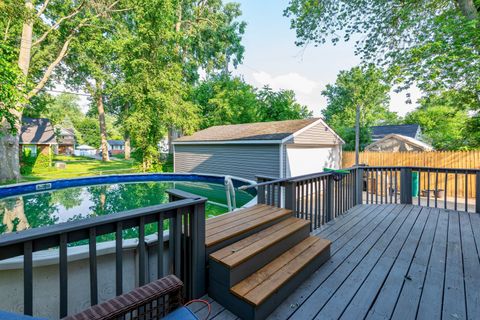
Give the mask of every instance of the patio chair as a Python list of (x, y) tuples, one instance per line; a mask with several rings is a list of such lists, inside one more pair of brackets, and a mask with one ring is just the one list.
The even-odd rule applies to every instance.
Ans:
[(77, 314), (65, 317), (64, 320), (99, 320), (122, 319), (139, 319), (146, 320), (163, 318), (169, 313), (178, 308), (182, 305), (182, 294), (183, 282), (173, 275), (169, 275), (126, 293), (99, 304), (91, 307)]

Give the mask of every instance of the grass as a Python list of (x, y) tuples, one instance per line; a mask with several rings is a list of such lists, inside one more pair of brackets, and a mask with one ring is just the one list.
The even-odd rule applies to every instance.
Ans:
[[(139, 163), (133, 159), (125, 160), (123, 155), (116, 155), (111, 157), (111, 161), (105, 162), (87, 157), (75, 156), (55, 155), (53, 161), (54, 162), (62, 161), (66, 163), (66, 168), (64, 169), (52, 167), (44, 168), (35, 168), (31, 174), (23, 175), (19, 182), (28, 182), (44, 180), (51, 180), (87, 176), (114, 174), (121, 174), (141, 172), (141, 167)], [(162, 172), (173, 172), (173, 158), (170, 156), (163, 160), (162, 167)], [(18, 181), (13, 180), (0, 184), (1, 185), (15, 184)]]
[(140, 167), (135, 160), (126, 160), (114, 159), (108, 162), (106, 162), (86, 157), (77, 157), (60, 155), (54, 157), (54, 161), (66, 162), (66, 168), (64, 169), (52, 167), (44, 168), (35, 168), (31, 174), (22, 176), (21, 182), (44, 180), (49, 180), (87, 176), (109, 174), (129, 173), (140, 172)]

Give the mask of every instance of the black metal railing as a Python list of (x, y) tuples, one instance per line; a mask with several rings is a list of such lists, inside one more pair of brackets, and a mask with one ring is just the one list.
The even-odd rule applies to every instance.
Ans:
[(257, 187), (257, 195), (258, 203), (262, 203), (292, 210), (296, 217), (309, 220), (311, 230), (315, 230), (324, 224), (345, 212), (356, 204), (356, 169), (348, 169), (349, 173), (342, 174), (334, 172), (324, 172), (283, 179), (276, 179), (272, 177), (262, 176), (257, 176), (257, 184), (253, 186), (248, 186), (244, 188)]
[(281, 179), (265, 176), (257, 176), (257, 184), (243, 187), (248, 188), (257, 187), (258, 203), (266, 204), (293, 210), (297, 217), (309, 220), (311, 224), (311, 230), (315, 230), (327, 222), (342, 214), (352, 207), (358, 204), (412, 204), (429, 207), (457, 210), (480, 213), (480, 170), (472, 169), (458, 169), (411, 167), (373, 167), (361, 166), (345, 169), (350, 173), (338, 174), (334, 172), (323, 172), (288, 178)]
[(362, 202), (368, 204), (395, 203), (412, 204), (429, 207), (457, 210), (480, 213), (480, 170), (476, 169), (461, 169), (439, 168), (417, 167), (359, 167), (359, 172), (362, 177)]
[[(152, 206), (128, 211), (50, 226), (32, 229), (0, 236), (0, 260), (23, 256), (24, 313), (31, 316), (33, 312), (33, 252), (49, 249), (58, 249), (58, 273), (60, 288), (59, 314), (61, 318), (69, 314), (68, 305), (68, 252), (69, 245), (87, 240), (89, 251), (89, 271), (90, 302), (93, 306), (98, 303), (97, 245), (97, 237), (108, 234), (114, 234), (115, 242), (115, 291), (117, 296), (124, 292), (123, 265), (123, 231), (134, 227), (138, 232), (138, 287), (169, 274), (175, 274), (185, 283), (185, 294), (186, 298), (199, 297), (205, 293), (205, 198), (177, 190), (168, 190), (171, 203)], [(156, 255), (156, 276), (154, 280), (148, 270), (148, 255), (145, 235), (146, 225), (154, 225), (158, 230), (158, 241), (154, 248)], [(164, 225), (168, 225), (168, 235), (164, 230)]]

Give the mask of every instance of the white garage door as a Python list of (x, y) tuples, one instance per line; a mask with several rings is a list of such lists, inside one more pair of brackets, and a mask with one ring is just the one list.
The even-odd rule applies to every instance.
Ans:
[(339, 146), (333, 146), (331, 147), (307, 148), (287, 147), (286, 151), (286, 171), (287, 177), (291, 177), (306, 174), (320, 172), (325, 168), (333, 168), (338, 169), (340, 165), (340, 150)]

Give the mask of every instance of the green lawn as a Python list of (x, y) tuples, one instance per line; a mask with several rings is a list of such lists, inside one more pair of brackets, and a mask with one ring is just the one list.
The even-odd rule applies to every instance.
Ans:
[(22, 176), (22, 182), (28, 181), (45, 180), (49, 180), (84, 176), (112, 174), (140, 172), (140, 166), (133, 160), (122, 160), (114, 157), (111, 161), (105, 162), (98, 160), (85, 157), (61, 156), (55, 156), (53, 161), (61, 161), (66, 163), (66, 169), (61, 169), (53, 167), (43, 168), (35, 168), (31, 174)]

